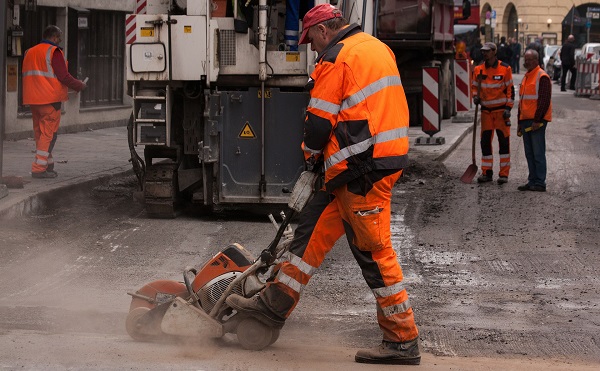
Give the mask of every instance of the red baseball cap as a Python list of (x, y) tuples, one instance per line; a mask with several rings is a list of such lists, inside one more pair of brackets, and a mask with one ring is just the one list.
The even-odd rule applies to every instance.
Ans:
[(335, 18), (343, 18), (342, 12), (331, 4), (321, 4), (316, 6), (306, 13), (303, 19), (303, 29), (299, 44), (305, 44), (309, 43), (308, 36), (307, 38), (308, 29), (313, 26), (328, 20)]

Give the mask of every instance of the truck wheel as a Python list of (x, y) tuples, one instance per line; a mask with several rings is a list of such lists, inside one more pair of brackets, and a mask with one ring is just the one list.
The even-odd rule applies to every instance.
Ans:
[(244, 349), (251, 350), (261, 350), (271, 344), (273, 339), (273, 330), (272, 328), (253, 318), (246, 318), (239, 323), (237, 327), (237, 334), (238, 340)]

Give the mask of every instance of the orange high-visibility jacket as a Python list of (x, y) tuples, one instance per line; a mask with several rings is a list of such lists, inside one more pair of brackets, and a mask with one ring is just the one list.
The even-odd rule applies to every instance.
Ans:
[(514, 88), (511, 69), (509, 65), (501, 61), (497, 60), (495, 64), (487, 68), (484, 62), (474, 68), (472, 83), (472, 94), (477, 96), (477, 90), (479, 82), (478, 77), (481, 71), (483, 77), (481, 84), (481, 89), (480, 102), (483, 110), (498, 110), (507, 108), (511, 109), (514, 104)]
[[(536, 68), (526, 73), (520, 86), (519, 94), (520, 98), (519, 107), (519, 120), (527, 120), (534, 119), (537, 108), (537, 105), (540, 79), (545, 76), (549, 79), (549, 75), (538, 66)], [(550, 102), (550, 106), (544, 116), (543, 119), (549, 122), (552, 121), (552, 102)]]
[(67, 101), (68, 99), (68, 87), (60, 82), (55, 74), (51, 64), (54, 52), (57, 48), (62, 54), (62, 50), (56, 46), (48, 43), (43, 42), (27, 50), (23, 62), (22, 70), (23, 92), (23, 104), (28, 105), (39, 105)]
[(356, 178), (375, 170), (399, 170), (406, 167), (409, 144), (408, 136), (409, 114), (406, 98), (397, 67), (394, 55), (388, 47), (377, 39), (360, 31), (359, 25), (353, 24), (341, 30), (334, 39), (319, 56), (314, 70), (309, 81), (314, 82), (305, 122), (304, 141), (302, 145), (306, 157), (324, 155), (326, 189), (330, 191)]

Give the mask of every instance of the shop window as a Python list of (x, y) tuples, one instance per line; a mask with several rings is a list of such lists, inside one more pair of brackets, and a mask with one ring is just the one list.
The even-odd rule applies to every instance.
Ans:
[(88, 21), (88, 30), (84, 39), (85, 57), (77, 71), (78, 78), (83, 79), (89, 76), (88, 88), (81, 95), (81, 108), (112, 105), (119, 105), (123, 104), (124, 84), (124, 62), (125, 41), (124, 36), (125, 28), (124, 13), (118, 12), (91, 10)]

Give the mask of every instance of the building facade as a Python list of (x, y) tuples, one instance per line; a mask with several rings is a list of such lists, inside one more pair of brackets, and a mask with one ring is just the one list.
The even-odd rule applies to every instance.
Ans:
[(5, 138), (16, 139), (32, 136), (31, 114), (28, 106), (22, 105), (21, 67), (25, 51), (41, 41), (43, 30), (52, 23), (63, 29), (63, 39), (62, 44), (68, 64), (69, 72), (78, 79), (89, 78), (87, 89), (81, 93), (69, 92), (69, 101), (63, 104), (60, 132), (73, 132), (91, 128), (125, 125), (131, 113), (131, 99), (125, 94), (126, 88), (125, 33), (125, 15), (134, 12), (136, 0), (7, 0), (2, 2), (6, 7), (7, 45), (5, 102), (6, 106), (5, 119)]
[(502, 37), (518, 38), (521, 43), (526, 45), (538, 37), (542, 38), (544, 44), (555, 45), (562, 45), (569, 34), (575, 35), (579, 48), (586, 42), (600, 42), (600, 3), (578, 0), (511, 0), (480, 0), (481, 24), (485, 29), (485, 41), (497, 41)]

